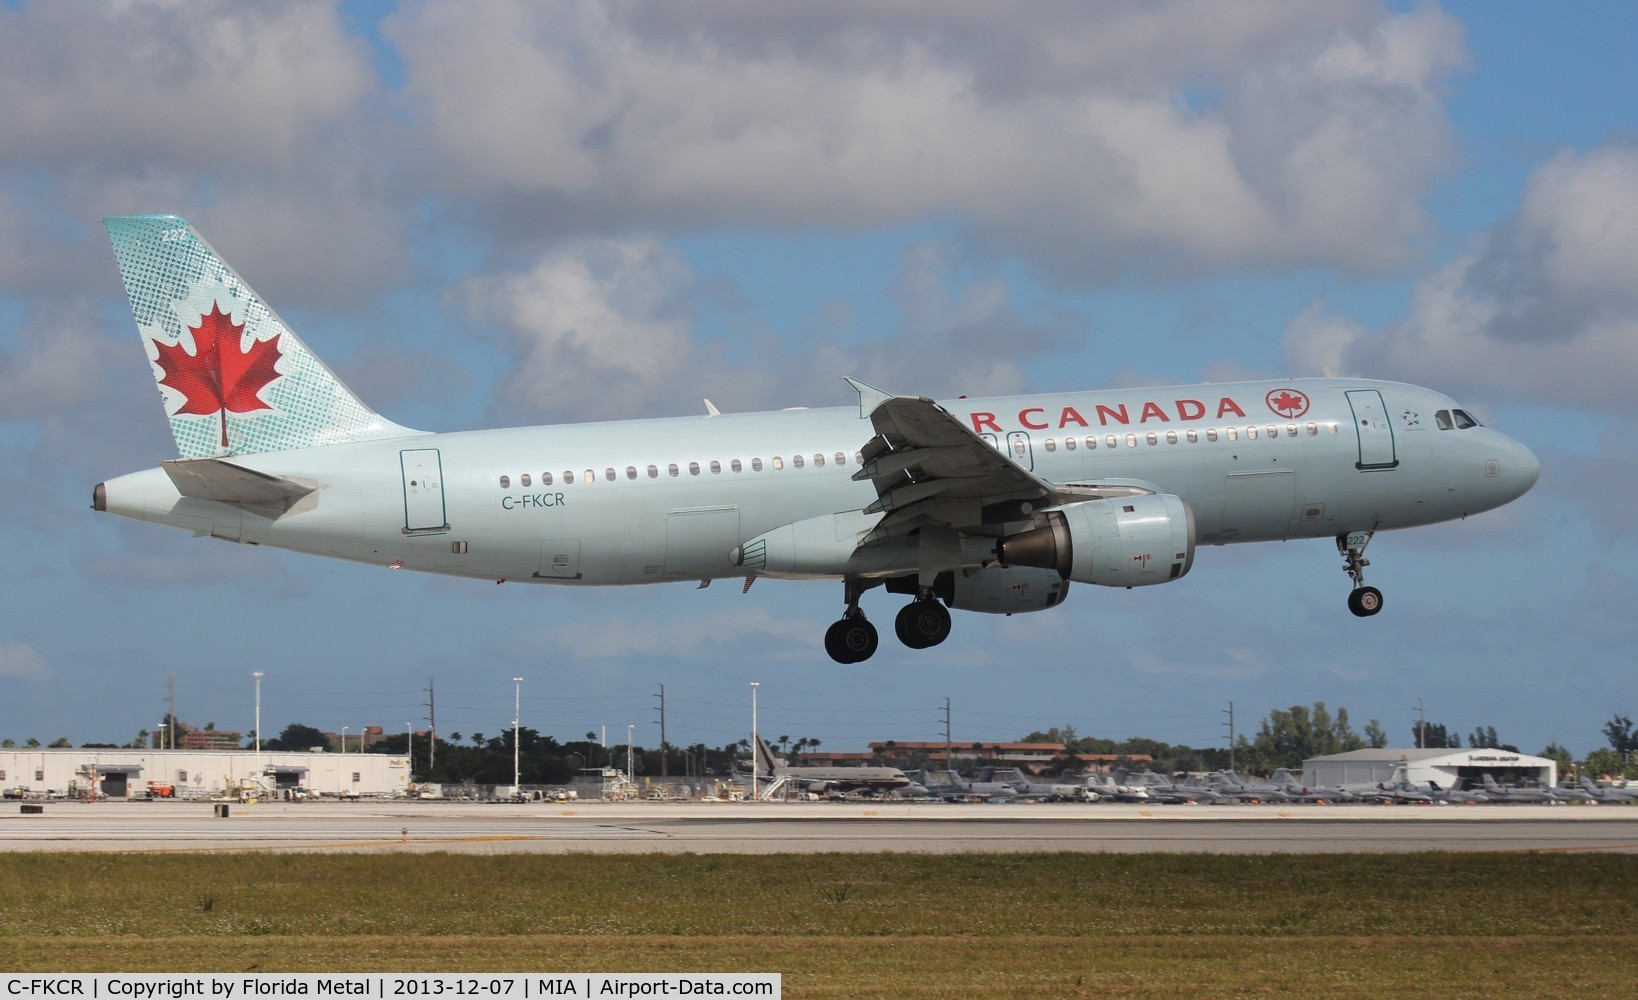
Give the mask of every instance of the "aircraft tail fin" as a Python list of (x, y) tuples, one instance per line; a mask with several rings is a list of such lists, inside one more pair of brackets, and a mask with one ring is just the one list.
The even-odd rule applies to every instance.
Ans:
[(761, 773), (771, 776), (779, 773), (786, 766), (776, 756), (771, 746), (759, 733), (756, 737), (756, 745), (755, 750)]
[(185, 220), (175, 215), (112, 216), (103, 220), (143, 343), (163, 400), (181, 458), (216, 458), (416, 434), (377, 415), (335, 376)]

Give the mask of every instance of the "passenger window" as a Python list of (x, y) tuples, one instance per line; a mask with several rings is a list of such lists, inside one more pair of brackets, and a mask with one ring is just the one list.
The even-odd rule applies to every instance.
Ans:
[(1145, 436), (1146, 443), (1151, 446), (1156, 445), (1158, 440), (1156, 432), (1148, 432)]
[(542, 472), (540, 479), (542, 486), (551, 486), (553, 483), (553, 475), (549, 472)]
[(1198, 443), (1199, 438), (1197, 431), (1190, 429), (1186, 435), (1188, 443)]
[(571, 471), (565, 471), (563, 475), (563, 479), (566, 485), (569, 484), (573, 484), (575, 480), (575, 474)]
[(1135, 448), (1137, 445), (1137, 436), (1130, 433), (1126, 435), (1126, 446), (1129, 448)]
[(800, 469), (804, 467), (804, 459), (801, 454), (793, 455), (792, 464), (795, 469)]
[(1275, 425), (1268, 425), (1266, 429), (1269, 439), (1272, 440), (1277, 439), (1279, 435), (1279, 428)]
[(771, 464), (774, 471), (781, 471), (784, 467), (784, 463), (782, 457), (776, 456), (771, 459)]
[(680, 472), (678, 464), (670, 463), (667, 467), (669, 477), (674, 478), (679, 477)]
[(697, 476), (701, 474), (701, 468), (698, 462), (690, 462), (688, 468), (691, 476)]
[(617, 476), (615, 468), (610, 467), (605, 469), (605, 479), (610, 482), (616, 481)]
[(1167, 443), (1171, 445), (1178, 443), (1178, 437), (1176, 431), (1168, 431), (1166, 435)]
[(1045, 452), (1052, 453), (1056, 451), (1056, 441), (1052, 438), (1047, 438), (1044, 443)]
[(589, 485), (594, 484), (596, 480), (596, 476), (595, 471), (591, 469), (584, 470), (584, 482)]
[(520, 475), (520, 485), (525, 488), (530, 487), (532, 483), (530, 474), (525, 473)]
[(1298, 433), (1297, 425), (1293, 424), (1289, 424), (1286, 429), (1288, 437), (1296, 437)]
[(638, 474), (637, 469), (633, 466), (628, 466), (626, 469), (626, 478), (629, 480), (635, 480)]
[(825, 458), (823, 454), (815, 454), (813, 458), (813, 465), (817, 468), (822, 468), (825, 464)]
[(741, 462), (738, 458), (731, 461), (730, 466), (731, 471), (737, 474), (743, 472), (743, 467)]
[(648, 465), (646, 470), (648, 478), (653, 479), (658, 479), (658, 468), (654, 465)]
[(1066, 451), (1072, 451), (1076, 450), (1076, 438), (1070, 437), (1065, 439), (1064, 446)]
[(714, 475), (720, 474), (722, 470), (721, 462), (717, 460), (711, 460), (709, 464), (710, 471)]
[(1307, 432), (1309, 436), (1317, 436), (1318, 428), (1316, 423), (1311, 422), (1306, 425)]
[(1238, 440), (1238, 430), (1234, 427), (1230, 427), (1225, 430), (1226, 441), (1234, 442)]
[(501, 475), (499, 478), (499, 484), (501, 489), (509, 489), (511, 484), (509, 475)]
[(1206, 430), (1206, 441), (1215, 443), (1218, 439), (1218, 431), (1214, 428)]
[(754, 472), (759, 472), (763, 470), (763, 461), (759, 458), (752, 458), (751, 467)]
[(1257, 440), (1258, 432), (1256, 426), (1251, 426), (1246, 429), (1246, 434), (1247, 440)]
[(1118, 439), (1116, 435), (1111, 434), (1106, 436), (1105, 443), (1106, 447), (1112, 449), (1116, 448), (1118, 443)]
[(845, 467), (846, 463), (846, 455), (842, 452), (836, 452), (834, 458), (836, 466), (841, 467)]

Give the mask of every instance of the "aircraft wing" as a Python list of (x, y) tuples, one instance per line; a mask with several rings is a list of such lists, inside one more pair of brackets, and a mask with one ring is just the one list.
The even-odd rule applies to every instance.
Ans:
[(879, 541), (930, 526), (942, 526), (973, 534), (1000, 534), (1007, 523), (1028, 522), (1036, 510), (1098, 497), (1153, 492), (1143, 484), (1054, 484), (1040, 478), (1009, 458), (930, 398), (888, 395), (855, 379), (846, 380), (860, 393), (861, 414), (868, 414), (876, 433), (861, 450), (862, 466), (851, 478), (873, 483), (879, 498), (863, 512), (884, 514), (866, 542)]

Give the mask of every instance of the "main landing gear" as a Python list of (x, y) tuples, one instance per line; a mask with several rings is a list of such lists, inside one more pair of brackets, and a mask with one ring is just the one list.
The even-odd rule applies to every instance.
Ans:
[(1371, 617), (1382, 609), (1383, 597), (1379, 589), (1363, 584), (1364, 568), (1371, 564), (1364, 556), (1364, 550), (1374, 535), (1374, 531), (1338, 535), (1336, 539), (1337, 546), (1345, 561), (1344, 570), (1353, 582), (1353, 588), (1347, 602), (1349, 610), (1357, 617)]
[[(845, 583), (846, 610), (841, 619), (831, 625), (825, 634), (825, 648), (828, 655), (838, 663), (849, 664), (861, 662), (871, 657), (879, 647), (878, 631), (858, 606), (859, 598), (868, 585), (848, 579)], [(923, 649), (938, 645), (950, 635), (951, 614), (929, 589), (921, 592), (916, 599), (901, 609), (895, 619), (895, 634), (908, 649)]]

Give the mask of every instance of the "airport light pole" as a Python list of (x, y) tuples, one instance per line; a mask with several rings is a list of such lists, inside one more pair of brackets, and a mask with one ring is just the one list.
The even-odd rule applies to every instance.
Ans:
[(750, 682), (753, 712), (751, 737), (752, 770), (751, 797), (753, 801), (757, 800), (759, 788), (759, 756), (757, 710), (757, 702), (759, 682)]
[(627, 766), (626, 781), (635, 788), (633, 764), (633, 752), (634, 724), (628, 724), (627, 761)]
[(413, 781), (413, 726), (410, 721), (406, 721), (407, 751), (408, 768), (407, 775), (407, 781)]
[(514, 779), (513, 792), (515, 797), (521, 797), (520, 776), (520, 746), (521, 686), (522, 677), (514, 677), (515, 691), (514, 736)]
[(346, 749), (346, 738), (350, 727), (344, 726), (342, 730), (341, 739), (341, 747), (340, 752), (345, 755)]
[(254, 718), (256, 762), (258, 769), (260, 766), (261, 744), (260, 713), (260, 698), (261, 680), (263, 676), (263, 671), (254, 671), (253, 675), (255, 683), (255, 707)]

